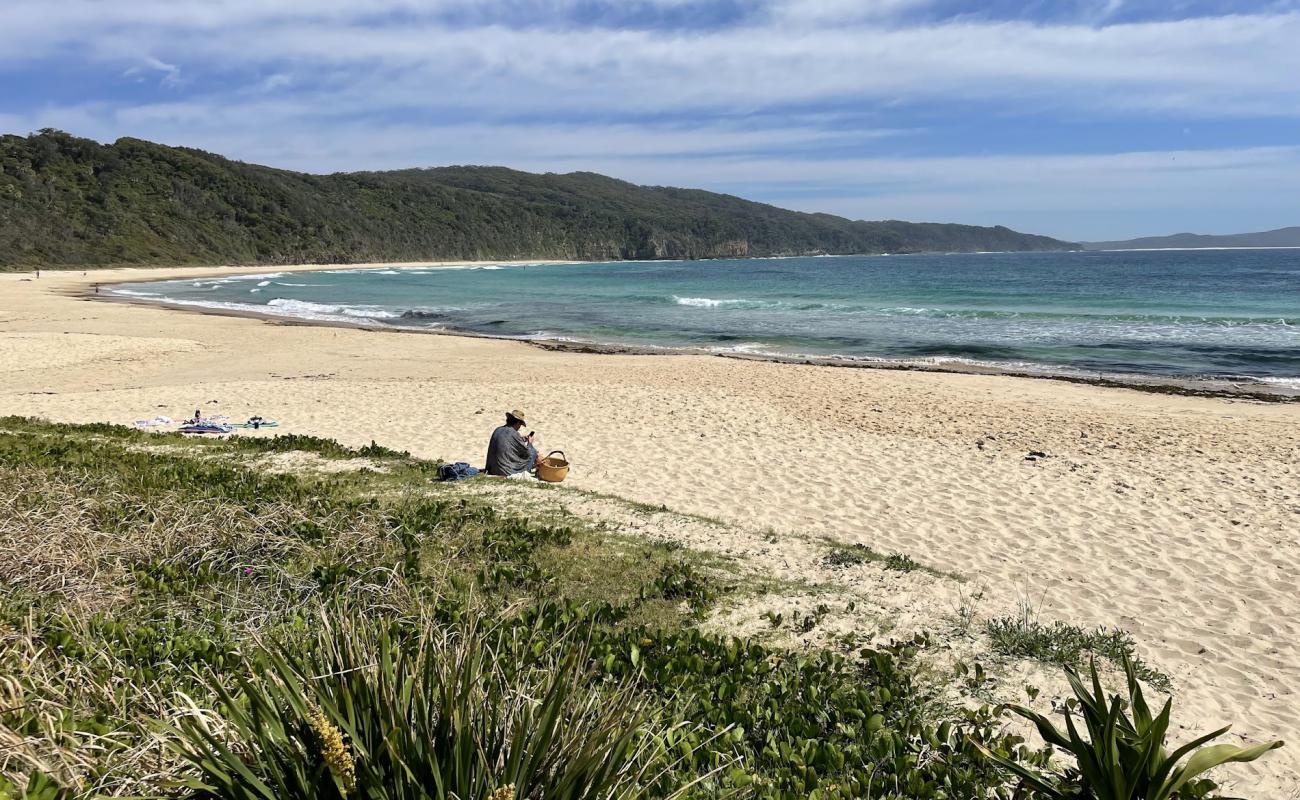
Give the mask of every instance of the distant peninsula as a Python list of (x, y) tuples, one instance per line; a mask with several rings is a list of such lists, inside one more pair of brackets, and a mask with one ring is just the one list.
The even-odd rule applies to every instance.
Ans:
[(345, 263), (415, 260), (540, 258), (586, 260), (694, 259), (790, 255), (1053, 250), (1079, 249), (1076, 244), (998, 227), (892, 221), (855, 221), (827, 214), (802, 213), (703, 190), (640, 186), (593, 173), (533, 174), (500, 167), (468, 166), (314, 175), (248, 164), (201, 151), (124, 138), (108, 145), (51, 129), (28, 136), (0, 135), (0, 269), (154, 265)]
[(1097, 242), (1083, 242), (1082, 247), (1086, 250), (1140, 249), (1221, 248), (1282, 247), (1300, 247), (1300, 226), (1293, 226), (1269, 231), (1226, 235), (1208, 235), (1188, 233), (1180, 233), (1166, 236), (1146, 237), (1119, 241)]

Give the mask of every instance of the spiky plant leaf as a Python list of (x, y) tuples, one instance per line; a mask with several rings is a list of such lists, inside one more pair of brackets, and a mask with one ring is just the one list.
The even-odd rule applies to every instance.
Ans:
[(1213, 786), (1203, 781), (1193, 784), (1193, 779), (1224, 763), (1252, 761), (1284, 743), (1278, 741), (1247, 747), (1224, 744), (1202, 747), (1227, 731), (1226, 727), (1196, 738), (1169, 754), (1164, 741), (1170, 724), (1172, 703), (1167, 701), (1158, 715), (1152, 716), (1131, 662), (1124, 660), (1128, 699), (1112, 694), (1108, 702), (1094, 662), (1091, 666), (1090, 686), (1071, 668), (1065, 670), (1077, 700), (1079, 716), (1088, 735), (1085, 739), (1068, 706), (1063, 712), (1066, 730), (1064, 734), (1042, 715), (1019, 705), (1006, 708), (1034, 723), (1043, 739), (1067, 752), (1076, 760), (1074, 772), (1040, 775), (977, 744), (975, 749), (1019, 779), (1021, 788), (1028, 787), (1051, 798), (1084, 797), (1094, 800), (1175, 800), (1204, 797)]
[(384, 625), (364, 620), (325, 618), (312, 657), (270, 649), (261, 660), (262, 674), (241, 679), (237, 693), (214, 687), (224, 704), (220, 718), (196, 708), (180, 721), (181, 751), (199, 772), (209, 794), (251, 800), (364, 797), (382, 800), (485, 798), (506, 785), (519, 797), (553, 800), (600, 800), (637, 797), (673, 764), (649, 734), (643, 708), (626, 686), (605, 686), (576, 665), (589, 662), (576, 641), (562, 637), (536, 649), (536, 642), (510, 638), (472, 626), (450, 631), (426, 622), (400, 641)]
[(1225, 743), (1206, 747), (1193, 754), (1186, 764), (1173, 772), (1168, 782), (1159, 793), (1153, 796), (1153, 800), (1168, 800), (1177, 796), (1178, 791), (1195, 777), (1219, 765), (1232, 762), (1249, 762), (1255, 760), (1267, 752), (1282, 746), (1283, 742), (1278, 740), (1245, 748)]

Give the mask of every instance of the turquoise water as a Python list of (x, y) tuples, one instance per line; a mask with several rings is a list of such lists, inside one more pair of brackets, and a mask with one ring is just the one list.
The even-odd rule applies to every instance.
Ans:
[(445, 269), (398, 268), (300, 273), (266, 273), (235, 278), (131, 284), (112, 291), (174, 302), (330, 321), (369, 321), (390, 326), (457, 330), (502, 336), (772, 354), (938, 362), (967, 362), (1009, 369), (1084, 374), (1134, 374), (1174, 377), (1248, 378), (1300, 388), (1300, 249), (928, 255), (510, 266)]

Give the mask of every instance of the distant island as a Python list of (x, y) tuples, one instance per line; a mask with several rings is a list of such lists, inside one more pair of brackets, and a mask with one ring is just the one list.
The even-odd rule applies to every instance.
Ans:
[(1240, 248), (1263, 247), (1300, 247), (1300, 226), (1293, 226), (1269, 231), (1226, 235), (1207, 235), (1188, 233), (1180, 233), (1166, 236), (1148, 237), (1119, 241), (1097, 242), (1083, 242), (1082, 247), (1087, 250), (1136, 249), (1187, 248)]
[(996, 227), (893, 221), (855, 221), (831, 215), (795, 212), (725, 194), (690, 189), (640, 186), (592, 173), (533, 174), (500, 167), (470, 166), (314, 175), (248, 164), (201, 151), (124, 138), (108, 145), (51, 129), (30, 136), (0, 135), (0, 269), (134, 265), (341, 263), (416, 260), (540, 258), (586, 260), (731, 258), (786, 255), (1051, 250), (1079, 249), (1077, 244)]

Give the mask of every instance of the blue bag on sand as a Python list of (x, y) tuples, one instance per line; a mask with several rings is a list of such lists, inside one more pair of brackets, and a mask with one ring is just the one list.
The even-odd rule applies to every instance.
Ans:
[(453, 464), (443, 464), (439, 469), (439, 479), (443, 481), (457, 481), (477, 475), (480, 470), (464, 462), (458, 462)]

